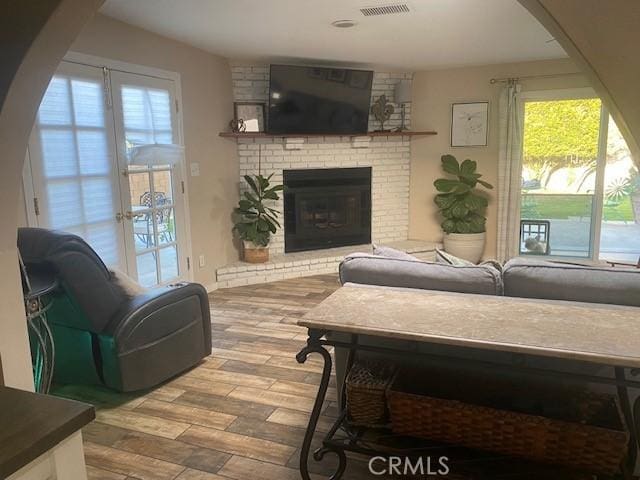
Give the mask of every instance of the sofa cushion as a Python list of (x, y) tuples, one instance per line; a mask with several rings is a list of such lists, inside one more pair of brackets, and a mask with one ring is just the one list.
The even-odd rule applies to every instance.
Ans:
[(492, 295), (502, 295), (503, 291), (501, 274), (496, 269), (490, 266), (457, 266), (421, 261), (415, 261), (356, 253), (345, 258), (339, 266), (340, 279), (343, 284), (348, 282), (363, 284), (383, 286), (412, 288)]
[(506, 296), (611, 304), (640, 307), (640, 270), (634, 269), (619, 269), (577, 265), (525, 259), (512, 259), (505, 265), (503, 273), (504, 291)]

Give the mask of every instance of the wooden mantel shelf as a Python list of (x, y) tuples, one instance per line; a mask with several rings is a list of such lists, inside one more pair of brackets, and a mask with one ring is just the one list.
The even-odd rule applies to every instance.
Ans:
[(386, 132), (376, 131), (360, 134), (342, 134), (328, 133), (324, 134), (320, 133), (316, 134), (271, 134), (263, 132), (246, 132), (242, 133), (224, 132), (219, 133), (219, 136), (225, 138), (302, 138), (325, 137), (348, 137), (352, 138), (363, 137), (378, 137), (382, 136), (387, 137), (400, 137), (407, 136), (411, 137), (418, 136), (438, 135), (436, 131), (388, 131)]

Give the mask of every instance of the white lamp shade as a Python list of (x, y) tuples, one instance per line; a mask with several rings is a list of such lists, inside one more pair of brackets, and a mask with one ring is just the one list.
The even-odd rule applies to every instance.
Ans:
[(133, 165), (174, 165), (180, 162), (184, 159), (184, 147), (176, 144), (148, 144), (136, 146), (130, 149), (129, 163)]
[(410, 103), (412, 99), (412, 86), (410, 80), (402, 80), (396, 84), (394, 94), (395, 103), (399, 104)]

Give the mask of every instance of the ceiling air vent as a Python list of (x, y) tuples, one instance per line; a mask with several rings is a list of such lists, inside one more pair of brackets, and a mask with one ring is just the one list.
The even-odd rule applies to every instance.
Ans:
[(402, 13), (409, 13), (410, 11), (409, 6), (403, 2), (398, 4), (392, 4), (380, 6), (369, 7), (365, 7), (360, 9), (361, 13), (365, 16), (375, 16), (395, 14)]

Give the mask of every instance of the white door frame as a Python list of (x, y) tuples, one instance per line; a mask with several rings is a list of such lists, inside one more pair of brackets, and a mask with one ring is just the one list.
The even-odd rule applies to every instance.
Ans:
[[(123, 72), (159, 78), (173, 81), (175, 85), (177, 131), (180, 142), (184, 145), (184, 135), (182, 111), (182, 99), (181, 78), (179, 73), (151, 67), (70, 51), (64, 56), (63, 61)], [(179, 191), (183, 192), (183, 206), (184, 232), (185, 238), (183, 255), (189, 258), (190, 267), (186, 272), (187, 279), (193, 282), (194, 270), (194, 262), (192, 250), (191, 223), (189, 201), (189, 188), (187, 163), (188, 151), (185, 151), (185, 160), (180, 167), (180, 174), (183, 182)], [(30, 226), (38, 226), (33, 204), (28, 199), (27, 192), (33, 191), (33, 179), (31, 175), (31, 164), (24, 169), (23, 179), (25, 198), (25, 203), (27, 207), (27, 219)], [(27, 151), (27, 162), (29, 162), (29, 155)]]

